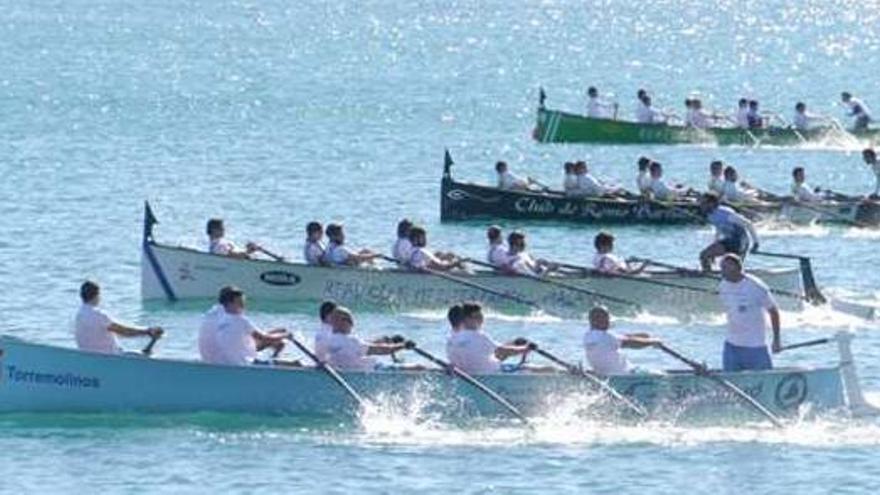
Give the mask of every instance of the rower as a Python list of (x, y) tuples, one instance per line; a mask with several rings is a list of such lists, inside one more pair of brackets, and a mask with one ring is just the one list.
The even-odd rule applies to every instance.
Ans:
[(710, 164), (710, 177), (708, 183), (707, 191), (720, 195), (722, 195), (724, 191), (724, 180), (723, 176), (724, 164), (721, 160), (713, 160)]
[(588, 165), (583, 161), (579, 161), (575, 163), (576, 183), (576, 187), (572, 190), (571, 195), (578, 197), (599, 197), (615, 193), (616, 189), (608, 186), (604, 184), (592, 175), (589, 170)]
[(642, 113), (646, 105), (645, 103), (645, 99), (648, 95), (646, 90), (640, 88), (637, 92), (637, 100), (634, 113), (638, 121), (639, 117)]
[(327, 225), (325, 232), (330, 242), (323, 258), (324, 263), (333, 266), (359, 266), (365, 263), (370, 263), (375, 259), (382, 255), (367, 249), (362, 249), (356, 253), (354, 252), (345, 245), (345, 236), (342, 224), (332, 223)]
[(852, 117), (854, 121), (853, 126), (853, 131), (862, 131), (867, 129), (869, 123), (872, 122), (872, 118), (870, 114), (870, 109), (859, 99), (853, 96), (848, 92), (843, 92), (841, 96), (843, 104), (848, 108), (849, 112), (847, 116)]
[(447, 342), (447, 353), (449, 362), (454, 366), (469, 374), (484, 374), (519, 371), (520, 366), (505, 365), (500, 362), (512, 356), (525, 354), (530, 350), (528, 345), (499, 344), (481, 330), (484, 320), (481, 305), (468, 302), (461, 305), (462, 317), (462, 329), (449, 335)]
[(645, 195), (649, 193), (651, 189), (651, 177), (649, 171), (649, 167), (652, 161), (650, 158), (643, 156), (637, 160), (638, 171), (637, 180), (637, 187), (641, 195)]
[(386, 365), (378, 361), (372, 356), (389, 355), (405, 349), (405, 342), (367, 342), (352, 334), (354, 324), (353, 315), (347, 308), (339, 306), (332, 312), (332, 332), (326, 341), (327, 357), (327, 364), (340, 371), (357, 371), (366, 372), (382, 370), (399, 369), (419, 370), (425, 368), (419, 365)]
[(640, 267), (632, 267), (624, 260), (613, 253), (615, 237), (611, 234), (603, 231), (598, 233), (594, 239), (594, 246), (596, 250), (593, 260), (594, 269), (603, 274), (637, 274), (643, 271), (647, 266), (647, 262), (643, 263)]
[(117, 322), (100, 308), (100, 287), (96, 282), (86, 281), (81, 285), (79, 293), (82, 303), (76, 315), (74, 334), (78, 349), (91, 352), (106, 354), (121, 354), (124, 350), (118, 345), (117, 337), (136, 337), (147, 336), (157, 340), (163, 335), (164, 331), (161, 327), (156, 326), (145, 328), (135, 327)]
[(289, 332), (281, 327), (265, 332), (256, 327), (244, 314), (246, 303), (245, 293), (237, 287), (229, 287), (220, 294), (220, 303), (223, 307), (224, 313), (219, 320), (216, 333), (216, 353), (210, 363), (217, 364), (244, 366), (255, 364), (270, 364), (265, 361), (259, 360), (257, 353), (268, 348), (273, 348), (277, 354), (284, 348), (284, 342), (289, 336)]
[(675, 201), (681, 196), (687, 194), (683, 187), (678, 185), (674, 187), (669, 186), (663, 179), (663, 167), (659, 162), (651, 161), (649, 168), (651, 180), (649, 191), (653, 194), (655, 199), (663, 201)]
[(410, 239), (413, 249), (408, 265), (415, 270), (430, 270), (449, 271), (453, 269), (462, 267), (463, 260), (457, 257), (446, 257), (446, 259), (442, 259), (427, 249), (427, 232), (423, 227), (417, 226), (413, 226), (410, 230)]
[(492, 225), (487, 230), (487, 237), (489, 244), (487, 255), (487, 260), (495, 269), (504, 270), (509, 265), (510, 259), (507, 249), (504, 247), (501, 228), (496, 225)]
[(575, 164), (569, 161), (564, 163), (564, 170), (563, 191), (567, 194), (571, 193), (575, 189), (577, 185), (577, 177), (575, 171)]
[(409, 239), (410, 231), (414, 224), (408, 219), (404, 218), (398, 222), (397, 229), (397, 238), (392, 248), (392, 257), (400, 263), (404, 264), (408, 262), (412, 255), (413, 247), (411, 242)]
[(523, 179), (510, 172), (507, 163), (503, 161), (498, 161), (495, 166), (496, 172), (498, 176), (498, 188), (502, 190), (523, 191), (527, 191), (531, 189), (532, 178)]
[(588, 98), (587, 111), (587, 115), (589, 118), (602, 119), (607, 119), (609, 112), (612, 112), (615, 117), (619, 106), (615, 103), (607, 103), (600, 99), (597, 88), (593, 87), (589, 87), (587, 91)]
[(735, 115), (735, 123), (738, 128), (745, 129), (749, 128), (749, 120), (748, 116), (749, 110), (749, 101), (745, 98), (740, 98), (738, 102), (737, 109)]
[(323, 227), (318, 221), (312, 221), (307, 224), (306, 229), (307, 237), (304, 248), (304, 259), (307, 265), (321, 266), (327, 264), (324, 260), (326, 249), (322, 241), (323, 235)]
[(863, 161), (870, 167), (875, 175), (875, 190), (870, 196), (871, 199), (880, 199), (880, 162), (874, 149), (872, 148), (865, 148), (862, 153)]
[(732, 166), (726, 166), (723, 172), (724, 180), (722, 188), (721, 199), (726, 202), (735, 204), (740, 203), (747, 203), (756, 201), (756, 193), (751, 189), (746, 187), (745, 183), (740, 183), (737, 170)]
[(718, 195), (707, 193), (701, 196), (699, 204), (700, 211), (706, 216), (706, 220), (716, 228), (716, 240), (700, 252), (700, 261), (702, 269), (707, 272), (711, 270), (714, 259), (729, 253), (734, 253), (744, 258), (749, 249), (750, 239), (752, 246), (752, 252), (757, 251), (759, 246), (757, 233), (751, 222), (729, 207), (721, 205)]
[(689, 100), (686, 100), (686, 106), (688, 106), (688, 111), (686, 119), (686, 125), (698, 129), (706, 129), (710, 127), (710, 122), (713, 117), (707, 113), (702, 108), (702, 102), (698, 99), (693, 99)]
[(806, 104), (802, 102), (797, 102), (795, 106), (795, 112), (792, 121), (792, 126), (799, 131), (809, 131), (815, 122), (820, 122), (826, 119), (821, 116), (817, 115), (808, 112)]
[(324, 301), (319, 308), (319, 316), (320, 322), (318, 327), (315, 332), (313, 349), (315, 354), (319, 361), (324, 362), (328, 359), (327, 343), (333, 331), (333, 324), (332, 319), (333, 313), (338, 307), (336, 303), (332, 301)]
[(748, 127), (751, 129), (761, 128), (764, 127), (763, 123), (763, 119), (759, 111), (759, 104), (757, 100), (750, 100), (747, 115), (748, 123)]
[(232, 242), (225, 239), (225, 228), (223, 220), (219, 218), (213, 218), (208, 220), (206, 227), (206, 232), (209, 238), (209, 243), (208, 252), (212, 254), (244, 259), (248, 259), (255, 252), (259, 250), (259, 245), (248, 241), (244, 250), (239, 249)]
[(805, 177), (805, 168), (800, 166), (794, 168), (792, 172), (793, 180), (791, 191), (792, 191), (792, 195), (796, 201), (810, 203), (815, 202), (819, 202), (823, 199), (818, 195), (806, 184)]
[(727, 372), (750, 370), (764, 370), (772, 368), (772, 362), (766, 343), (767, 324), (765, 313), (769, 316), (773, 332), (772, 345), (773, 354), (781, 351), (780, 322), (780, 313), (767, 285), (755, 276), (744, 272), (741, 258), (734, 254), (726, 254), (721, 262), (722, 281), (719, 285), (719, 297), (725, 309), (727, 320), (727, 334), (724, 345), (723, 358), (723, 370)]
[(225, 312), (222, 302), (225, 298), (224, 294), (234, 288), (231, 286), (225, 286), (220, 289), (218, 296), (217, 303), (203, 315), (199, 330), (198, 341), (198, 346), (201, 360), (207, 362), (215, 362), (218, 358), (219, 354), (217, 340), (217, 334), (220, 321)]
[(544, 259), (534, 259), (526, 250), (526, 243), (525, 234), (518, 231), (514, 231), (508, 235), (508, 260), (507, 271), (513, 274), (528, 275), (542, 275), (550, 271), (555, 271), (559, 266)]
[(666, 123), (669, 118), (668, 114), (658, 111), (652, 107), (652, 100), (650, 96), (645, 96), (640, 107), (638, 109), (636, 116), (637, 122), (647, 124), (662, 123)]
[(621, 348), (639, 349), (661, 345), (661, 341), (644, 333), (636, 333), (624, 335), (617, 335), (609, 331), (611, 323), (610, 314), (604, 306), (596, 306), (589, 311), (589, 329), (584, 333), (583, 342), (586, 358), (593, 372), (603, 375), (628, 374), (632, 371), (631, 367), (627, 359), (619, 352)]

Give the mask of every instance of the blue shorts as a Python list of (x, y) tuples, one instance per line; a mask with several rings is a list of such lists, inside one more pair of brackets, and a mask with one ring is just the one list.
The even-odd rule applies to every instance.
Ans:
[(725, 341), (723, 352), (723, 370), (726, 372), (732, 372), (750, 370), (769, 370), (773, 367), (771, 358), (767, 347), (747, 347), (735, 346)]
[(724, 248), (727, 253), (731, 253), (739, 255), (743, 259), (747, 253), (749, 248), (749, 244), (747, 236), (743, 235), (736, 235), (729, 237), (723, 238), (718, 241)]

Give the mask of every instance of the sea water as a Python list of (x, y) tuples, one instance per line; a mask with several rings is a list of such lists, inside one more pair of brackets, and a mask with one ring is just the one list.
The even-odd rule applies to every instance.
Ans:
[[(431, 245), (479, 257), (485, 252), (483, 224), (439, 224), (439, 186), (444, 148), (455, 158), (454, 175), (464, 181), (491, 182), (494, 161), (507, 160), (515, 172), (557, 187), (565, 160), (586, 159), (598, 175), (632, 188), (637, 157), (645, 153), (664, 163), (669, 179), (703, 188), (711, 159), (735, 163), (744, 179), (774, 192), (787, 192), (792, 166), (806, 166), (809, 183), (853, 194), (871, 192), (874, 178), (860, 160), (858, 143), (829, 143), (792, 148), (541, 145), (531, 140), (539, 87), (545, 87), (548, 107), (583, 112), (587, 85), (620, 103), (620, 117), (632, 117), (637, 88), (649, 89), (656, 106), (681, 112), (683, 98), (697, 92), (709, 107), (730, 113), (739, 97), (759, 99), (763, 109), (790, 117), (796, 101), (805, 101), (813, 111), (843, 118), (838, 93), (846, 89), (880, 109), (875, 69), (880, 61), (879, 10), (874, 2), (672, 2), (477, 2), (404, 2), (76, 1), (2, 3), (0, 10), (0, 280), (4, 281), (2, 332), (43, 343), (71, 346), (78, 285), (88, 277), (103, 284), (105, 308), (122, 320), (167, 328), (156, 356), (193, 357), (199, 306), (143, 305), (138, 292), (142, 201), (151, 200), (160, 222), (155, 233), (160, 241), (204, 248), (205, 219), (222, 216), (233, 241), (256, 240), (297, 260), (307, 221), (345, 221), (350, 245), (389, 250), (398, 218), (406, 216), (428, 227)], [(494, 493), (677, 493), (688, 491), (731, 493), (865, 493), (878, 487), (880, 422), (834, 416), (807, 419), (780, 432), (756, 422), (618, 424), (601, 417), (583, 419), (561, 403), (527, 431), (506, 419), (449, 422), (388, 406), (360, 420), (219, 415), (12, 415), (0, 417), (0, 492), (79, 492)], [(762, 247), (812, 256), (820, 285), (827, 293), (879, 303), (878, 233), (839, 226), (761, 226)], [(852, 329), (855, 357), (870, 400), (880, 401), (879, 326), (817, 308), (800, 315), (784, 314), (783, 339), (790, 343)], [(614, 227), (619, 252), (694, 266), (698, 250), (713, 237), (708, 227)], [(719, 365), (724, 321), (714, 317), (681, 323), (649, 314), (614, 322), (619, 331), (650, 331), (697, 359)], [(493, 316), (485, 327), (498, 340), (526, 335), (576, 362), (583, 323), (540, 316)], [(535, 255), (588, 264), (597, 227), (501, 223), (505, 229), (522, 228)], [(361, 335), (403, 332), (437, 353), (443, 350), (443, 310), (398, 315), (369, 313), (355, 315)], [(283, 325), (310, 333), (316, 322), (312, 312), (251, 312), (259, 325)], [(778, 365), (827, 365), (836, 362), (832, 347), (813, 347), (779, 355)], [(638, 366), (661, 369), (678, 365), (653, 350), (627, 353)], [(754, 266), (784, 266), (775, 261), (753, 259)]]

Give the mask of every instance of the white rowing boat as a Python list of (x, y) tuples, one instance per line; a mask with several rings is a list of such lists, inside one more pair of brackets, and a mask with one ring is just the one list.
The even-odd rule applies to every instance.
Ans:
[[(582, 317), (595, 302), (607, 305), (616, 312), (634, 313), (636, 306), (625, 302), (637, 303), (639, 308), (656, 314), (680, 317), (721, 312), (721, 307), (716, 294), (717, 280), (700, 275), (672, 270), (647, 272), (644, 276), (626, 278), (591, 274), (549, 277), (550, 283), (523, 277), (504, 275), (489, 271), (463, 272), (447, 277), (393, 268), (322, 267), (282, 261), (248, 260), (215, 255), (189, 248), (165, 245), (155, 242), (152, 233), (153, 218), (148, 209), (144, 232), (141, 278), (143, 300), (214, 299), (220, 288), (230, 284), (238, 285), (254, 301), (280, 304), (315, 303), (329, 299), (358, 308), (392, 309), (397, 311), (444, 308), (464, 300), (478, 301), (498, 311), (523, 312), (531, 309), (521, 301), (531, 301), (549, 313), (565, 317)], [(790, 295), (780, 295), (777, 300), (784, 309), (798, 310), (803, 307), (801, 272), (797, 269), (773, 269), (752, 271), (773, 289)], [(603, 295), (599, 298), (586, 292)]]
[[(0, 334), (0, 412), (145, 412), (168, 413), (206, 411), (335, 416), (354, 409), (349, 397), (324, 372), (311, 368), (287, 368), (255, 365), (246, 367), (212, 365), (192, 361), (148, 358), (137, 354), (106, 355), (28, 342)], [(840, 334), (837, 339), (841, 362), (833, 366), (810, 368), (790, 367), (758, 372), (719, 373), (777, 415), (794, 415), (806, 404), (816, 411), (848, 407), (857, 413), (868, 413), (870, 406), (863, 400), (850, 350), (850, 334)], [(341, 374), (364, 398), (374, 403), (386, 400), (416, 408), (418, 400), (429, 400), (427, 407), (444, 414), (502, 415), (503, 409), (476, 390), (444, 373), (433, 371), (386, 371)], [(609, 384), (657, 415), (687, 411), (714, 411), (721, 405), (725, 411), (742, 403), (718, 389), (714, 382), (683, 370), (660, 374), (635, 374), (611, 376)], [(583, 378), (565, 373), (549, 374), (510, 373), (479, 376), (481, 381), (528, 415), (541, 415), (564, 401), (582, 398), (588, 403), (595, 399), (595, 392)]]

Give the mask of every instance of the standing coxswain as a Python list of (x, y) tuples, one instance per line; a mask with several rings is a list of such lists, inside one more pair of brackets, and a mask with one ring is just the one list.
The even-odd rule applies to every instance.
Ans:
[(874, 149), (872, 148), (865, 148), (862, 153), (863, 160), (872, 170), (875, 176), (875, 187), (874, 191), (869, 197), (873, 199), (880, 199), (880, 162)]
[(758, 250), (759, 244), (757, 233), (752, 223), (729, 207), (721, 205), (717, 194), (707, 193), (701, 196), (699, 204), (700, 210), (706, 217), (707, 221), (715, 227), (716, 233), (716, 240), (700, 252), (700, 261), (702, 269), (707, 272), (711, 270), (714, 259), (729, 253), (734, 253), (744, 258), (749, 249), (751, 243), (753, 252)]
[(117, 321), (99, 308), (101, 292), (99, 285), (91, 281), (86, 281), (81, 286), (79, 291), (81, 305), (75, 317), (74, 334), (78, 349), (91, 352), (106, 354), (121, 354), (123, 350), (118, 343), (117, 337), (141, 337), (146, 336), (157, 339), (163, 335), (164, 331), (161, 327), (156, 326), (144, 328), (127, 325)]
[(866, 130), (868, 126), (872, 121), (870, 110), (861, 100), (855, 97), (848, 92), (841, 92), (841, 99), (843, 104), (848, 110), (847, 116), (853, 118), (853, 131), (861, 131)]

